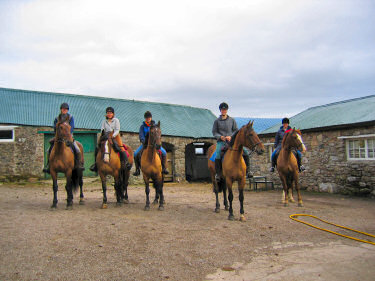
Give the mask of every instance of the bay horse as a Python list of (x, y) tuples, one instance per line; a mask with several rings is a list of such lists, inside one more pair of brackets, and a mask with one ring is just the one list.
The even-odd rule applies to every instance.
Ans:
[(233, 182), (237, 181), (238, 185), (240, 206), (240, 221), (245, 221), (243, 204), (244, 198), (244, 189), (246, 181), (246, 165), (242, 156), (244, 146), (250, 149), (250, 151), (255, 151), (259, 155), (263, 153), (265, 149), (257, 134), (253, 128), (253, 121), (245, 125), (233, 135), (229, 145), (230, 145), (224, 157), (222, 164), (223, 177), (224, 177), (226, 186), (228, 189), (229, 211), (228, 220), (234, 220), (232, 203), (233, 199), (233, 193), (232, 188)]
[(225, 210), (229, 210), (229, 208), (227, 198), (227, 190), (224, 179), (220, 179), (218, 183), (215, 178), (216, 171), (215, 166), (215, 162), (211, 161), (210, 159), (216, 150), (216, 144), (214, 144), (209, 147), (207, 152), (208, 158), (208, 167), (210, 174), (211, 179), (213, 186), (213, 191), (215, 194), (216, 199), (216, 203), (215, 212), (218, 213), (220, 212), (220, 206), (218, 194), (223, 191), (223, 203), (225, 207)]
[[(73, 205), (73, 192), (77, 191), (79, 184), (80, 190), (80, 204), (84, 204), (83, 185), (83, 171), (74, 168), (75, 165), (74, 160), (74, 152), (72, 151), (73, 139), (71, 132), (70, 133), (71, 127), (68, 120), (61, 120), (59, 115), (58, 121), (56, 125), (55, 142), (49, 157), (50, 168), (50, 172), (53, 182), (53, 202), (51, 208), (56, 208), (58, 203), (57, 194), (58, 189), (57, 176), (59, 172), (64, 173), (66, 178), (66, 184), (65, 188), (67, 193), (67, 204), (66, 209), (72, 209)], [(81, 151), (81, 161), (84, 163), (83, 145), (76, 141)]]
[[(130, 174), (130, 170), (125, 167), (122, 167), (119, 153), (114, 150), (113, 145), (113, 132), (107, 133), (103, 131), (99, 141), (99, 149), (96, 157), (97, 169), (102, 183), (103, 199), (101, 208), (104, 209), (108, 208), (107, 201), (107, 197), (106, 190), (107, 192), (106, 176), (109, 175), (113, 176), (116, 185), (114, 185), (117, 203), (116, 202), (117, 206), (121, 206), (124, 203), (128, 203), (128, 196), (127, 189), (129, 181)], [(126, 146), (126, 149), (129, 154), (128, 159), (129, 163), (133, 165), (134, 157), (133, 151), (130, 146)]]
[(141, 168), (145, 185), (146, 200), (146, 204), (144, 210), (150, 210), (150, 203), (149, 196), (150, 190), (149, 185), (150, 179), (152, 179), (156, 194), (154, 203), (157, 203), (159, 199), (159, 209), (160, 211), (164, 210), (164, 197), (163, 192), (164, 176), (162, 172), (161, 158), (159, 152), (161, 145), (161, 137), (160, 120), (156, 125), (152, 125), (149, 132), (146, 136), (146, 140), (142, 154), (141, 159)]
[(284, 206), (288, 206), (288, 198), (292, 201), (294, 201), (292, 197), (292, 190), (294, 185), (298, 195), (298, 206), (301, 207), (303, 206), (302, 198), (300, 193), (299, 178), (299, 171), (296, 157), (293, 152), (296, 149), (301, 150), (303, 153), (307, 150), (303, 142), (300, 130), (294, 128), (286, 131), (282, 141), (282, 144), (277, 161), (277, 168), (283, 187), (283, 199)]

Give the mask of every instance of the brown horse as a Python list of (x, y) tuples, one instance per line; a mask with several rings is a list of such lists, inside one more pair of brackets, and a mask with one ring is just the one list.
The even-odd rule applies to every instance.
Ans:
[(164, 176), (162, 172), (161, 158), (159, 154), (159, 150), (161, 146), (161, 137), (160, 120), (157, 125), (152, 125), (149, 132), (146, 137), (146, 142), (144, 145), (144, 149), (142, 153), (141, 162), (141, 168), (145, 185), (146, 201), (145, 210), (150, 210), (150, 204), (149, 195), (150, 191), (149, 184), (151, 178), (156, 192), (155, 199), (154, 203), (157, 203), (160, 196), (159, 205), (159, 210), (164, 210), (164, 199), (163, 190)]
[(225, 207), (225, 210), (229, 210), (227, 198), (227, 190), (224, 179), (221, 179), (218, 183), (215, 178), (216, 171), (215, 166), (215, 162), (211, 161), (210, 159), (216, 150), (216, 144), (214, 144), (209, 147), (207, 152), (208, 158), (208, 168), (210, 172), (211, 179), (213, 186), (213, 191), (215, 194), (216, 199), (216, 203), (215, 212), (218, 213), (220, 212), (220, 205), (218, 195), (221, 192), (223, 192), (223, 203)]
[[(73, 206), (73, 194), (78, 188), (78, 184), (80, 187), (80, 204), (83, 204), (84, 198), (82, 189), (83, 183), (83, 172), (76, 169), (74, 169), (74, 154), (71, 147), (73, 144), (73, 138), (70, 132), (71, 127), (67, 121), (59, 119), (56, 125), (55, 144), (51, 151), (49, 158), (50, 168), (50, 172), (53, 182), (53, 188), (54, 196), (51, 208), (57, 208), (57, 195), (58, 188), (57, 177), (58, 172), (64, 173), (66, 177), (66, 184), (65, 188), (67, 193), (67, 209), (71, 209)], [(84, 164), (83, 151), (83, 146), (77, 141), (76, 141), (81, 151), (81, 160)]]
[(297, 160), (293, 152), (296, 148), (304, 153), (306, 149), (301, 136), (301, 132), (298, 130), (292, 129), (286, 132), (283, 138), (281, 149), (277, 161), (277, 168), (283, 187), (283, 200), (284, 206), (288, 206), (288, 198), (293, 201), (292, 197), (292, 193), (293, 185), (297, 191), (298, 197), (298, 206), (303, 206), (302, 198), (300, 193), (299, 178), (299, 172), (298, 167)]
[(246, 165), (242, 157), (243, 151), (244, 146), (255, 152), (259, 155), (263, 153), (265, 149), (263, 144), (256, 133), (253, 128), (253, 122), (249, 122), (248, 124), (243, 126), (237, 133), (233, 135), (231, 140), (229, 149), (226, 153), (222, 163), (223, 175), (225, 179), (226, 186), (228, 189), (229, 211), (228, 220), (234, 220), (233, 210), (232, 206), (233, 196), (232, 188), (233, 182), (237, 181), (238, 183), (239, 196), (240, 206), (240, 221), (245, 221), (246, 219), (244, 215), (243, 200), (244, 202), (244, 193), (243, 193), (246, 181)]
[[(120, 159), (119, 153), (114, 151), (113, 144), (113, 140), (112, 138), (113, 132), (105, 134), (103, 132), (99, 142), (99, 150), (96, 159), (97, 167), (100, 178), (101, 178), (103, 194), (103, 200), (101, 208), (106, 209), (107, 207), (107, 197), (106, 193), (107, 189), (106, 180), (106, 176), (109, 175), (113, 176), (115, 183), (115, 190), (117, 203), (118, 207), (124, 203), (128, 203), (128, 195), (127, 190), (129, 179), (130, 174), (130, 170), (122, 167)], [(129, 154), (128, 160), (130, 164), (133, 164), (134, 158), (133, 151), (130, 146), (126, 146), (127, 150)]]

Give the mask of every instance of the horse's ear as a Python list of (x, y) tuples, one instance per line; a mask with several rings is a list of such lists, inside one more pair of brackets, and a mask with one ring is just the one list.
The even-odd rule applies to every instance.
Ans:
[(160, 127), (160, 121), (159, 119), (157, 126)]

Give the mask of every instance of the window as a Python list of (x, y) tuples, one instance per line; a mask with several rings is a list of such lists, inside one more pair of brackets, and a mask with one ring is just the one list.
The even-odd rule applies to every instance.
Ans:
[(10, 126), (0, 126), (0, 142), (14, 142), (14, 128), (16, 127)]
[(347, 150), (348, 160), (375, 160), (375, 138), (363, 138), (361, 139), (351, 139), (347, 140)]

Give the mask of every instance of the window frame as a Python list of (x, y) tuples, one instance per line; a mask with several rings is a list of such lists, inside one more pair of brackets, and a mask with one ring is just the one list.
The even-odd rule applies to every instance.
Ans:
[(0, 126), (0, 131), (12, 131), (12, 139), (8, 138), (10, 139), (0, 139), (0, 143), (8, 143), (15, 142), (15, 128), (18, 126)]
[[(342, 136), (337, 138), (345, 140), (346, 154), (347, 161), (375, 161), (375, 157), (369, 157), (369, 150), (368, 141), (371, 140), (375, 140), (375, 134), (366, 134), (368, 135), (348, 136)], [(358, 149), (359, 157), (360, 158), (355, 158), (350, 156), (350, 143), (354, 141), (360, 141), (363, 140), (364, 142), (364, 147), (365, 157), (361, 157), (360, 149)]]

